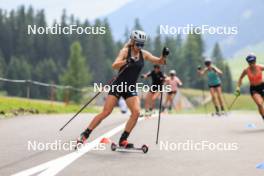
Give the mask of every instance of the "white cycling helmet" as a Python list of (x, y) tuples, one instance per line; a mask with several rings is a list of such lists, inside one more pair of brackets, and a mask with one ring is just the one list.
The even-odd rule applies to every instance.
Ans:
[(204, 62), (207, 63), (205, 62), (211, 63), (212, 61), (212, 59), (208, 57), (206, 58), (205, 58)]
[(134, 30), (131, 32), (130, 39), (131, 39), (135, 41), (140, 43), (144, 43), (147, 39), (146, 33), (144, 31), (138, 30)]
[(176, 75), (176, 71), (174, 70), (170, 70), (169, 74), (172, 75)]

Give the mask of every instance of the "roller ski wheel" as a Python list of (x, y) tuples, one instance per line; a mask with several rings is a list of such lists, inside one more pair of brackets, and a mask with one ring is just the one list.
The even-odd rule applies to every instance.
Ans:
[(129, 146), (120, 146), (114, 143), (112, 143), (111, 146), (111, 150), (114, 151), (142, 151), (143, 153), (147, 153), (149, 149), (147, 145), (143, 144), (145, 145), (141, 145), (143, 146), (139, 148), (140, 147), (134, 147), (134, 145), (132, 144)]
[(227, 116), (228, 115), (227, 112), (223, 111), (221, 113), (222, 116)]
[(219, 112), (214, 112), (216, 113), (212, 113), (211, 116), (214, 117), (215, 116), (220, 117), (221, 115), (221, 113)]
[(147, 119), (151, 117), (152, 115), (153, 114), (149, 111), (144, 111), (146, 112), (141, 113), (139, 117), (142, 118), (146, 118)]
[(148, 151), (148, 146), (144, 144), (144, 146), (143, 144), (141, 148), (143, 152), (143, 153), (147, 153)]
[(118, 146), (114, 143), (111, 144), (111, 149), (112, 151), (116, 151), (116, 150)]

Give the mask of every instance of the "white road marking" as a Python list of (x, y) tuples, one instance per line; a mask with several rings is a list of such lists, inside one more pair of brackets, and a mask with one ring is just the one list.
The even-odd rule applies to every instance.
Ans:
[[(47, 162), (20, 172), (14, 174), (11, 176), (31, 176), (29, 175), (40, 173), (37, 175), (42, 176), (53, 176), (60, 172), (62, 170), (80, 157), (86, 153), (90, 151), (98, 145), (103, 138), (109, 138), (125, 128), (125, 123), (124, 123), (120, 125), (101, 136), (97, 138), (93, 141), (84, 145), (84, 146), (77, 151), (71, 153), (56, 159), (51, 160)], [(145, 119), (143, 118), (139, 118), (138, 121), (139, 122)]]

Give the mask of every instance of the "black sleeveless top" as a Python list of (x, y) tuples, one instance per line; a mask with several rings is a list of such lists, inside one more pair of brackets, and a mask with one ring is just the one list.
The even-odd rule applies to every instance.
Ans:
[(152, 79), (152, 85), (163, 85), (163, 84), (165, 77), (163, 73), (161, 71), (157, 73), (153, 70), (146, 76), (153, 78)]
[[(125, 68), (125, 69), (113, 83), (113, 85), (119, 85), (122, 81), (123, 83), (127, 82), (127, 85), (136, 85), (137, 81), (141, 71), (144, 66), (144, 60), (142, 51), (140, 51), (139, 55), (139, 59), (136, 61), (132, 63), (131, 62), (127, 68)], [(131, 53), (131, 49), (129, 46), (127, 59), (132, 57)], [(125, 64), (122, 68), (120, 68), (119, 72), (126, 66)]]

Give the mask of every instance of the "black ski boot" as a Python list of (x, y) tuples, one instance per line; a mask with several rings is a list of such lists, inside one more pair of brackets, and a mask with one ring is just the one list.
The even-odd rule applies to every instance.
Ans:
[(126, 140), (121, 140), (123, 141), (119, 141), (119, 146), (125, 148), (134, 148), (134, 144), (132, 143), (128, 143), (128, 141)]

